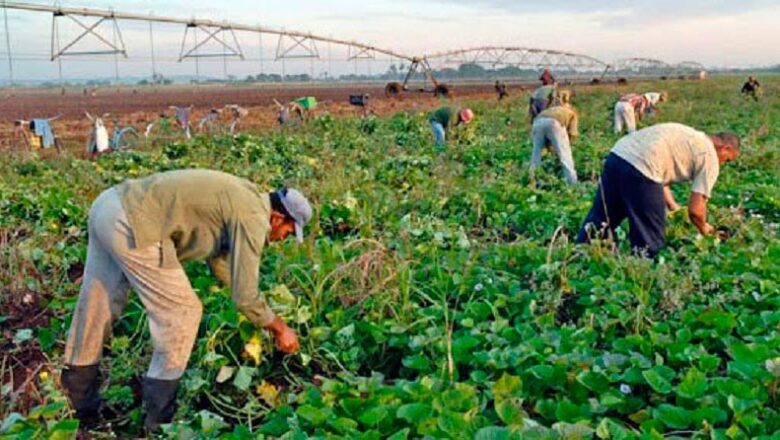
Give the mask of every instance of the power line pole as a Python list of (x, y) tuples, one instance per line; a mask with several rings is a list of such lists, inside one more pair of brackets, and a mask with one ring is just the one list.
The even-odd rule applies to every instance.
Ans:
[(7, 12), (7, 8), (5, 8), (6, 0), (3, 0), (4, 10), (4, 21), (6, 37), (7, 55), (8, 60), (9, 76), (9, 85), (12, 86), (14, 81), (13, 68), (13, 61), (11, 49), (10, 36), (9, 29)]
[(154, 47), (153, 28), (153, 23), (151, 20), (149, 23), (150, 51), (151, 50), (152, 76), (153, 83), (156, 78), (157, 74), (156, 69), (156, 64)]

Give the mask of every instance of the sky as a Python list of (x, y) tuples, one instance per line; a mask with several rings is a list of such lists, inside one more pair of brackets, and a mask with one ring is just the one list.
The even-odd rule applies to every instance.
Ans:
[[(587, 54), (608, 62), (627, 57), (643, 57), (660, 59), (671, 63), (692, 60), (708, 66), (758, 66), (780, 64), (780, 0), (550, 0), (538, 1), (516, 0), (233, 0), (220, 2), (204, 0), (98, 0), (68, 1), (59, 2), (65, 7), (86, 7), (187, 18), (196, 17), (304, 31), (363, 42), (415, 55), (449, 49), (486, 45), (521, 46), (564, 50)], [(194, 60), (176, 61), (182, 42), (183, 26), (155, 25), (153, 38), (158, 70), (169, 75), (198, 73), (218, 77), (227, 74), (241, 76), (258, 71), (296, 73), (366, 73), (384, 71), (393, 60), (345, 62), (339, 48), (317, 46), (320, 54), (331, 53), (331, 61), (287, 61), (284, 66), (273, 58), (278, 43), (275, 37), (239, 33), (236, 37), (248, 61), (203, 59), (196, 66)], [(8, 25), (16, 78), (57, 78), (60, 65), (44, 59), (50, 50), (52, 16), (44, 13), (8, 11)], [(149, 24), (122, 21), (118, 24), (130, 58), (115, 63), (113, 56), (62, 59), (63, 77), (113, 76), (118, 71), (122, 76), (147, 75), (151, 72)], [(58, 19), (62, 47), (79, 32), (77, 25), (65, 19)], [(6, 35), (0, 26), (0, 80), (8, 78)], [(95, 38), (88, 37), (75, 46), (74, 50), (101, 49)], [(104, 23), (99, 29), (104, 38), (113, 39), (113, 29)], [(211, 43), (200, 49), (206, 52), (222, 52)], [(54, 2), (29, 0), (35, 3), (50, 5)]]

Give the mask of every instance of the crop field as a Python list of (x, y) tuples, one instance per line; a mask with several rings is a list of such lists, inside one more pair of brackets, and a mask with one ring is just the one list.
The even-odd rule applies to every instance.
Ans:
[[(320, 102), (313, 115), (326, 112), (332, 115), (347, 116), (360, 114), (361, 109), (348, 104), (349, 94), (370, 94), (369, 110), (378, 115), (388, 115), (401, 110), (428, 108), (436, 104), (436, 99), (429, 93), (420, 93), (414, 90), (407, 91), (401, 98), (389, 99), (384, 96), (384, 84), (313, 85), (304, 83), (277, 85), (249, 85), (231, 86), (219, 85), (132, 87), (67, 88), (63, 94), (60, 89), (23, 89), (0, 93), (0, 150), (12, 148), (13, 121), (19, 119), (45, 118), (60, 116), (53, 124), (54, 130), (73, 151), (83, 150), (91, 129), (91, 123), (84, 115), (85, 110), (94, 115), (108, 114), (109, 129), (113, 128), (115, 119), (124, 126), (132, 126), (141, 134), (148, 124), (156, 121), (160, 112), (172, 113), (168, 106), (194, 106), (191, 121), (195, 129), (199, 120), (211, 109), (231, 104), (241, 105), (250, 113), (240, 121), (240, 131), (249, 133), (275, 126), (278, 110), (273, 100), (284, 103), (303, 96), (313, 96)], [(457, 85), (456, 92), (460, 97), (484, 98), (493, 96), (492, 85)], [(510, 92), (514, 94), (522, 93), (520, 85), (511, 85)]]
[[(0, 352), (0, 439), (75, 438), (78, 427), (59, 384), (65, 338), (80, 286), (87, 245), (86, 221), (91, 201), (103, 190), (126, 179), (184, 167), (218, 169), (250, 179), (265, 191), (287, 184), (301, 189), (313, 202), (315, 213), (302, 246), (292, 240), (267, 245), (262, 262), (260, 286), (272, 305), (301, 336), (301, 352), (288, 357), (275, 350), (272, 337), (237, 313), (228, 289), (219, 287), (204, 263), (187, 264), (187, 273), (204, 306), (204, 316), (180, 391), (176, 422), (165, 428), (164, 438), (232, 439), (639, 439), (780, 439), (780, 87), (780, 77), (761, 78), (765, 93), (758, 104), (739, 95), (742, 77), (717, 77), (704, 81), (665, 81), (577, 89), (573, 104), (581, 114), (580, 137), (572, 144), (580, 184), (565, 186), (555, 154), (545, 153), (535, 188), (529, 185), (530, 141), (526, 96), (515, 95), (505, 102), (456, 96), (454, 105), (470, 105), (477, 115), (473, 124), (456, 129), (443, 154), (436, 153), (425, 113), (417, 108), (365, 119), (322, 112), (295, 130), (270, 128), (257, 134), (191, 140), (83, 161), (72, 154), (54, 159), (7, 153), (0, 163)], [(619, 136), (612, 133), (612, 106), (621, 92), (669, 91), (660, 111), (640, 125), (675, 120), (709, 132), (732, 130), (743, 138), (742, 156), (723, 167), (709, 207), (710, 223), (729, 231), (729, 238), (702, 237), (687, 219), (687, 207), (668, 216), (667, 245), (655, 261), (631, 255), (623, 226), (618, 244), (574, 245), (574, 238), (591, 204), (604, 158)], [(141, 303), (134, 294), (104, 351), (102, 392), (111, 414), (96, 431), (78, 433), (81, 438), (133, 438), (142, 432), (141, 382), (151, 355), (148, 326)], [(673, 187), (678, 202), (688, 201), (688, 185)]]

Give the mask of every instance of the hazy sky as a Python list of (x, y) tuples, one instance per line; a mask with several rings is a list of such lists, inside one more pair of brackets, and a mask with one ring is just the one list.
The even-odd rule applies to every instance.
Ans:
[[(780, 0), (570, 0), (525, 1), (521, 0), (302, 0), (272, 1), (224, 0), (220, 2), (204, 0), (86, 0), (81, 2), (63, 1), (64, 6), (104, 8), (169, 16), (207, 18), (306, 31), (369, 43), (407, 53), (417, 54), (446, 49), (488, 44), (552, 48), (584, 53), (609, 62), (622, 57), (650, 57), (672, 62), (695, 60), (709, 66), (754, 66), (780, 63)], [(57, 77), (57, 64), (40, 59), (50, 51), (51, 16), (43, 13), (9, 11), (8, 16), (16, 77)], [(121, 75), (146, 74), (150, 69), (148, 24), (119, 22), (131, 59), (120, 63)], [(179, 26), (155, 26), (155, 54), (162, 59), (159, 70), (168, 73), (192, 73), (194, 63), (165, 63), (179, 53), (183, 31)], [(258, 70), (260, 47), (256, 34), (237, 35), (249, 61), (230, 63), (226, 70), (221, 61), (200, 62), (201, 73), (218, 75), (225, 71), (240, 75)], [(114, 60), (110, 56), (99, 61), (66, 59), (62, 64), (65, 77), (88, 75), (114, 75)], [(347, 63), (325, 66), (303, 61), (286, 64), (287, 72), (355, 71), (362, 72), (373, 67), (369, 64), (357, 66)], [(277, 39), (267, 36), (262, 44), (266, 70), (277, 71), (282, 67), (272, 61)], [(0, 78), (7, 78), (8, 63), (5, 59), (5, 33), (1, 31), (0, 52)], [(62, 44), (79, 29), (73, 24), (61, 19)], [(80, 49), (94, 49), (99, 46), (85, 39)], [(112, 39), (111, 27), (105, 27), (102, 34)], [(374, 72), (387, 69), (381, 64), (373, 66)]]

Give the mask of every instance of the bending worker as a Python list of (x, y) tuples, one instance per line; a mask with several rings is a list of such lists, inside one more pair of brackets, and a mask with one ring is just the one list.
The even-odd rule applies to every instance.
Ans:
[(551, 146), (561, 163), (566, 182), (571, 185), (577, 183), (577, 177), (571, 147), (571, 142), (578, 134), (578, 116), (576, 112), (569, 104), (569, 95), (567, 91), (561, 91), (558, 95), (558, 104), (541, 112), (533, 122), (532, 129), (533, 150), (530, 168), (530, 180), (535, 184), (535, 170), (541, 163), (541, 154), (544, 147)]
[(656, 110), (657, 103), (666, 101), (668, 95), (664, 92), (650, 92), (643, 94), (630, 94), (621, 96), (614, 108), (614, 129), (615, 133), (621, 133), (625, 128), (628, 133), (632, 133), (636, 131), (638, 122), (642, 120), (645, 114)]
[(702, 235), (712, 234), (716, 230), (707, 221), (707, 204), (719, 174), (720, 164), (733, 161), (739, 155), (740, 139), (733, 133), (706, 134), (684, 125), (676, 123), (663, 123), (646, 128), (624, 137), (617, 142), (607, 157), (592, 207), (579, 233), (577, 243), (587, 242), (592, 238), (614, 237), (614, 230), (627, 217), (629, 222), (629, 239), (633, 249), (654, 258), (665, 241), (665, 225), (667, 209), (673, 211), (679, 209), (669, 187), (673, 182), (692, 181), (691, 192), (688, 206), (690, 219)]
[(429, 114), (428, 119), (431, 125), (437, 150), (442, 151), (445, 145), (447, 131), (455, 115), (455, 122), (452, 126), (457, 126), (461, 124), (468, 124), (474, 119), (474, 114), (472, 110), (468, 108), (464, 108), (456, 111), (450, 107), (444, 106)]
[(549, 85), (544, 85), (537, 88), (531, 96), (529, 104), (529, 115), (532, 121), (543, 111), (551, 105), (554, 101), (556, 90), (556, 86), (553, 84)]
[(280, 241), (294, 232), (300, 242), (303, 237), (303, 227), (312, 217), (312, 209), (306, 198), (294, 188), (264, 194), (251, 182), (222, 172), (206, 170), (178, 170), (156, 174), (139, 180), (128, 180), (103, 192), (92, 205), (88, 220), (89, 242), (83, 282), (67, 341), (62, 383), (79, 418), (87, 424), (97, 420), (100, 406), (98, 365), (105, 341), (110, 335), (112, 322), (120, 316), (128, 300), (128, 288), (132, 287), (138, 294), (147, 313), (154, 351), (143, 385), (143, 397), (146, 409), (145, 428), (154, 432), (160, 425), (171, 421), (176, 409), (175, 400), (179, 380), (185, 370), (197, 334), (203, 307), (192, 288), (180, 261), (207, 259), (215, 276), (232, 289), (232, 297), (239, 311), (257, 326), (267, 329), (274, 335), (277, 348), (288, 354), (297, 352), (299, 344), (296, 333), (272, 312), (263, 296), (257, 292), (260, 257), (266, 241)]

